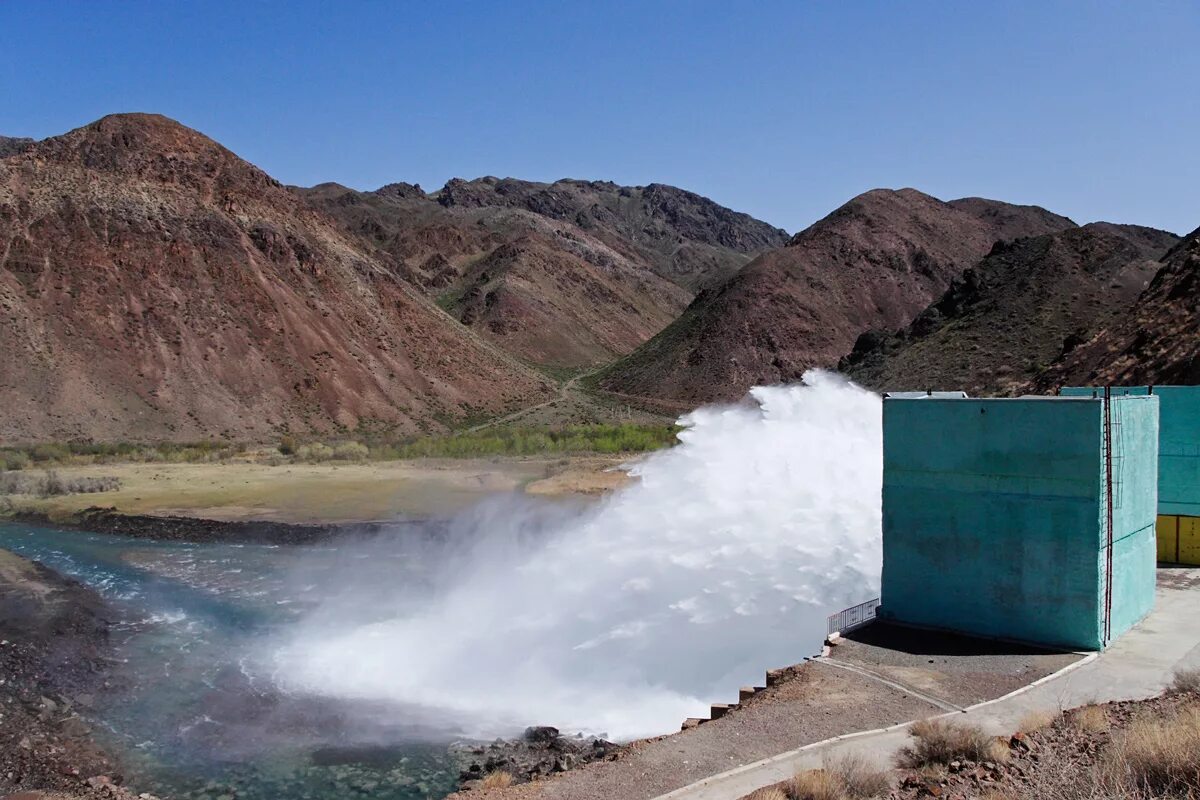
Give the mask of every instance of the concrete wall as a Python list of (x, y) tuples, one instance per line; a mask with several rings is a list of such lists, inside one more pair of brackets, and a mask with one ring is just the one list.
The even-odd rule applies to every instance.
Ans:
[[(1159, 513), (1166, 515), (1184, 515), (1200, 517), (1200, 386), (1155, 386), (1152, 393), (1160, 398), (1159, 471)], [(1066, 387), (1061, 390), (1063, 396), (1088, 396), (1101, 395), (1104, 390), (1093, 387)], [(1149, 387), (1135, 387), (1113, 387), (1113, 392), (1138, 396), (1148, 395)]]
[[(1103, 453), (1103, 402), (1089, 399), (928, 399), (887, 399), (884, 404), (883, 573), (882, 616), (905, 623), (951, 629), (977, 635), (1080, 648), (1103, 647), (1105, 515)], [(1130, 433), (1122, 464), (1122, 489), (1130, 489), (1119, 515), (1114, 508), (1114, 597), (1114, 636), (1145, 615), (1154, 596), (1154, 487), (1156, 479), (1157, 400), (1122, 400), (1122, 430)]]
[[(1161, 483), (1158, 474), (1160, 460), (1157, 456), (1160, 440), (1160, 412), (1162, 400), (1146, 396), (1114, 398), (1112, 413), (1114, 428), (1113, 579), (1113, 600), (1111, 634), (1114, 639), (1145, 616), (1153, 608), (1156, 574), (1156, 543), (1157, 491)], [(1106, 535), (1101, 525), (1102, 546), (1098, 554), (1099, 570), (1104, 571)]]

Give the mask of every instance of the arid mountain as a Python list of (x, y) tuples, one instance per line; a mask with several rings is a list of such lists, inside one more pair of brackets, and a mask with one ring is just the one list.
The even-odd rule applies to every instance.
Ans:
[(35, 140), (30, 138), (0, 136), (0, 158), (22, 152), (30, 148), (35, 144)]
[(667, 185), (653, 184), (643, 187), (624, 187), (608, 182), (563, 180), (548, 184), (490, 177), (472, 181), (452, 180), (434, 197), (445, 208), (501, 208), (526, 210), (547, 218), (571, 223), (619, 251), (633, 251), (642, 257), (655, 272), (682, 286), (694, 289), (731, 274), (748, 260), (746, 256), (785, 244), (788, 233), (741, 213), (725, 208), (702, 196)]
[(984, 260), (953, 281), (950, 288), (905, 328), (897, 332), (873, 331), (860, 336), (852, 353), (841, 362), (840, 369), (861, 384), (881, 390), (906, 389), (965, 390), (972, 394), (1006, 394), (1022, 389), (1033, 374), (1126, 313), (1161, 265), (1156, 260), (1180, 240), (1172, 234), (1150, 228), (1095, 223), (1050, 234), (998, 243)]
[(1073, 349), (1037, 379), (1033, 388), (1040, 391), (1051, 391), (1063, 385), (1091, 385), (1200, 384), (1200, 229), (1196, 229), (1163, 258), (1163, 266), (1133, 306), (1090, 340)]
[(989, 252), (996, 241), (1051, 232), (1075, 226), (1070, 220), (1041, 209), (973, 198), (947, 203), (912, 189), (871, 191), (857, 197), (791, 239), (787, 246), (760, 256), (723, 284), (702, 291), (676, 322), (599, 376), (600, 388), (623, 395), (671, 400), (685, 404), (736, 398), (754, 384), (797, 380), (806, 368), (835, 366), (864, 330), (901, 328), (948, 288), (950, 281)]
[(397, 182), (373, 192), (358, 192), (332, 183), (296, 191), (311, 204), (339, 220), (345, 229), (392, 261), (395, 269), (428, 291), (452, 315), (510, 352), (532, 362), (559, 367), (591, 367), (628, 353), (674, 320), (691, 299), (695, 287), (731, 275), (757, 252), (785, 243), (787, 233), (688, 192), (666, 186), (620, 187), (611, 183), (564, 180), (549, 184), (485, 177), (475, 181), (452, 180), (438, 192), (428, 195), (418, 186)]
[(249, 438), (272, 436), (282, 429), (331, 430), (371, 422), (413, 431), (475, 413), (495, 413), (551, 395), (550, 383), (458, 324), (392, 269), (270, 177), (205, 136), (158, 115), (112, 115), (75, 131), (24, 147), (0, 161), (0, 371), (0, 441), (83, 436), (101, 439), (184, 439), (215, 435)]

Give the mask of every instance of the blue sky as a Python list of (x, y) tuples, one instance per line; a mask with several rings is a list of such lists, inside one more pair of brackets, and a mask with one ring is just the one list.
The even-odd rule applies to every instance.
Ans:
[(978, 195), (1045, 206), (1081, 222), (1104, 218), (1190, 232), (1200, 221), (1200, 2), (1164, 2), (591, 2), (58, 2), (0, 1), (0, 133), (44, 138), (118, 111), (158, 111), (203, 131), (289, 184), (332, 180), (363, 189), (402, 179), (435, 189), (451, 177), (510, 176), (541, 180), (570, 177), (681, 185), (795, 232), (869, 187), (913, 186), (943, 198)]

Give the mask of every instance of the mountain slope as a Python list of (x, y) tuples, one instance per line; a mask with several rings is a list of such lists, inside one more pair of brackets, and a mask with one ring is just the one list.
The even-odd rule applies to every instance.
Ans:
[(522, 209), (550, 219), (569, 222), (618, 251), (635, 253), (657, 273), (677, 284), (693, 289), (731, 274), (748, 260), (746, 256), (785, 244), (787, 233), (742, 213), (735, 212), (697, 194), (662, 184), (653, 184), (643, 187), (622, 187), (610, 182), (563, 180), (548, 184), (488, 177), (472, 181), (452, 180), (434, 197), (445, 208), (495, 208)]
[(33, 146), (36, 141), (30, 138), (0, 136), (0, 158), (15, 154), (26, 150)]
[(1087, 342), (1075, 348), (1037, 378), (1032, 388), (1048, 392), (1065, 385), (1089, 385), (1200, 384), (1200, 229), (1196, 229), (1163, 258), (1162, 267), (1131, 309)]
[(0, 441), (81, 436), (105, 439), (197, 438), (201, 436), (266, 437), (281, 429), (326, 430), (376, 422), (410, 430), (473, 413), (493, 413), (550, 395), (549, 383), (458, 325), (383, 263), (257, 168), (192, 129), (156, 115), (122, 114), (24, 148), (0, 161), (0, 341)]
[(961, 389), (973, 394), (1007, 393), (1019, 389), (1031, 375), (1058, 357), (1065, 348), (1083, 341), (1127, 311), (1160, 266), (1156, 260), (1180, 240), (1175, 235), (1148, 228), (1095, 223), (1081, 227), (996, 245), (987, 257), (954, 281), (949, 289), (905, 328), (893, 334), (875, 331), (860, 335), (853, 352), (841, 362), (840, 369), (857, 382), (876, 389)]
[(786, 233), (688, 192), (664, 186), (620, 187), (610, 183), (563, 180), (552, 184), (485, 178), (473, 181), (454, 180), (432, 195), (411, 184), (391, 184), (373, 192), (358, 192), (332, 183), (296, 191), (311, 204), (339, 220), (345, 229), (390, 258), (396, 269), (439, 299), (439, 303), (462, 322), (524, 360), (560, 367), (590, 367), (628, 353), (673, 320), (691, 299), (694, 286), (732, 274), (756, 252), (785, 242)]
[(861, 333), (872, 328), (901, 328), (948, 287), (951, 280), (988, 252), (996, 240), (1034, 233), (1045, 233), (1075, 226), (1070, 220), (1035, 207), (1017, 206), (974, 198), (951, 205), (912, 189), (871, 191), (857, 197), (796, 236), (784, 247), (760, 256), (720, 286), (702, 291), (675, 323), (599, 376), (599, 387), (615, 393), (692, 403), (736, 398), (752, 385), (797, 380), (807, 367), (835, 365)]

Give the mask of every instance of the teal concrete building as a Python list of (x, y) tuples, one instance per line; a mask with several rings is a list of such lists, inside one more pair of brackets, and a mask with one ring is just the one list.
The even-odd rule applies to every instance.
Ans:
[[(1159, 398), (1160, 412), (1158, 509), (1161, 515), (1183, 515), (1200, 518), (1200, 386), (1142, 386), (1138, 387), (1112, 387), (1113, 393), (1143, 396), (1151, 394)], [(1068, 387), (1061, 390), (1061, 396), (1076, 396), (1101, 397), (1104, 390), (1090, 387)]]
[(1159, 400), (1153, 396), (1119, 396), (1107, 408), (1103, 398), (889, 399), (884, 400), (883, 563), (880, 618), (894, 622), (1074, 649), (1101, 649), (1151, 611), (1155, 589), (1155, 522), (1157, 511)]

